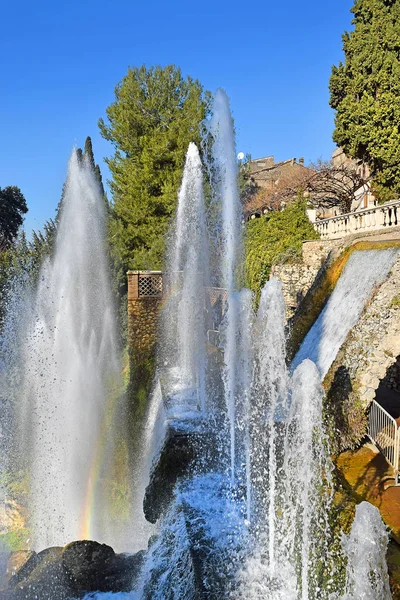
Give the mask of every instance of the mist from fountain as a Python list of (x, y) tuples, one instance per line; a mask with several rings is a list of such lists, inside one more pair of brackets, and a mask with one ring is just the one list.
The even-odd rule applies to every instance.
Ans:
[[(167, 275), (168, 296), (163, 315), (163, 338), (158, 371), (159, 385), (153, 390), (143, 437), (145, 456), (140, 485), (144, 487), (152, 458), (159, 451), (168, 422), (181, 420), (190, 432), (195, 419), (203, 424), (202, 434), (214, 426), (228, 448), (229, 468), (218, 456), (206, 472), (193, 469), (177, 482), (172, 503), (158, 526), (158, 538), (151, 544), (136, 590), (129, 594), (92, 594), (88, 598), (195, 600), (200, 587), (205, 597), (234, 600), (354, 600), (390, 599), (384, 562), (387, 534), (372, 509), (359, 507), (351, 536), (343, 541), (348, 563), (345, 597), (335, 586), (334, 556), (330, 553), (331, 534), (328, 521), (332, 496), (332, 465), (323, 421), (321, 375), (313, 361), (302, 360), (290, 377), (286, 365), (285, 308), (281, 284), (273, 278), (263, 289), (257, 316), (253, 313), (253, 295), (248, 289), (238, 291), (242, 253), (241, 224), (233, 127), (226, 93), (217, 91), (209, 130), (214, 140), (213, 167), (218, 189), (212, 202), (220, 204), (221, 222), (213, 224), (220, 238), (207, 231), (202, 183), (202, 167), (196, 146), (189, 145)], [(43, 266), (40, 283), (33, 302), (22, 351), (25, 366), (21, 423), (31, 457), (33, 522), (36, 547), (60, 544), (82, 537), (81, 523), (88, 497), (87, 482), (93, 489), (96, 460), (105, 456), (97, 444), (110, 419), (109, 388), (117, 382), (119, 369), (104, 248), (104, 206), (92, 171), (72, 154), (54, 258)], [(205, 290), (209, 284), (207, 237), (213, 241), (212, 257), (219, 253), (218, 282), (229, 294), (221, 331), (225, 408), (221, 420), (204, 418), (215, 399), (207, 396), (207, 382)], [(91, 527), (89, 535), (108, 542), (102, 527)], [(360, 573), (361, 552), (369, 558)], [(167, 391), (160, 389), (163, 369), (168, 375), (162, 382)], [(97, 500), (101, 510), (106, 506), (106, 499)], [(106, 511), (100, 511), (102, 520), (107, 523)]]

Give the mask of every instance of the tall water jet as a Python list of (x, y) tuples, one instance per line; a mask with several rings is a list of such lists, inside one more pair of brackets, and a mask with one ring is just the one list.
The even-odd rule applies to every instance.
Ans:
[(255, 367), (252, 394), (251, 436), (252, 474), (254, 501), (254, 516), (259, 528), (266, 524), (268, 531), (268, 553), (271, 571), (274, 571), (276, 491), (277, 463), (277, 447), (282, 430), (278, 424), (284, 422), (288, 388), (288, 376), (286, 367), (285, 306), (282, 291), (282, 285), (277, 279), (272, 279), (263, 287), (255, 327), (254, 343), (255, 349)]
[(236, 332), (237, 328), (237, 309), (231, 305), (235, 303), (231, 297), (237, 287), (238, 270), (242, 256), (242, 212), (238, 188), (238, 172), (234, 131), (228, 95), (220, 88), (215, 95), (213, 107), (213, 114), (208, 128), (213, 141), (212, 151), (213, 167), (215, 182), (215, 200), (220, 204), (222, 217), (220, 225), (217, 229), (217, 249), (216, 253), (219, 257), (219, 285), (227, 290), (228, 298), (228, 312), (226, 320), (224, 349), (226, 357), (224, 375), (225, 398), (230, 426), (230, 464), (231, 480), (235, 481), (235, 433), (236, 411), (235, 399), (236, 377), (235, 366), (238, 352)]
[(323, 421), (323, 403), (324, 391), (321, 385), (318, 370), (313, 362), (305, 359), (295, 371), (290, 381), (290, 406), (286, 422), (282, 471), (282, 478), (284, 482), (279, 530), (280, 534), (277, 545), (277, 552), (280, 564), (289, 562), (299, 575), (297, 584), (298, 596), (302, 600), (327, 597), (329, 593), (329, 580), (325, 582), (328, 586), (321, 590), (323, 581), (319, 581), (320, 574), (328, 563), (329, 551), (329, 525), (328, 521), (333, 489), (332, 478), (333, 465), (330, 457), (329, 446)]
[(22, 434), (26, 444), (23, 449), (30, 458), (31, 488), (30, 507), (34, 549), (40, 549), (53, 545), (63, 545), (72, 540), (91, 536), (104, 541), (105, 531), (98, 521), (106, 515), (106, 501), (97, 485), (110, 434), (109, 423), (112, 418), (119, 391), (119, 365), (105, 246), (105, 202), (94, 174), (86, 160), (82, 162), (74, 150), (71, 156), (63, 198), (54, 256), (43, 265), (23, 349), (24, 383), (22, 393)]
[[(173, 362), (182, 388), (197, 390), (195, 404), (199, 403), (201, 409), (205, 412), (205, 370), (206, 366), (205, 347), (205, 290), (209, 280), (208, 254), (203, 185), (202, 166), (198, 149), (194, 143), (189, 144), (181, 187), (179, 192), (177, 214), (173, 241), (169, 252), (170, 256), (166, 274), (168, 285), (171, 289), (171, 297), (167, 308), (164, 312), (164, 338), (170, 338), (165, 340), (164, 356), (169, 353), (173, 341), (176, 343)], [(171, 362), (170, 355), (167, 362)]]
[(238, 576), (239, 584), (236, 598), (261, 599), (309, 600), (325, 596), (318, 592), (320, 583), (317, 576), (321, 562), (327, 559), (328, 517), (331, 495), (331, 475), (332, 465), (323, 425), (322, 412), (323, 391), (318, 371), (312, 361), (303, 361), (290, 380), (286, 366), (285, 309), (281, 283), (273, 278), (264, 286), (252, 337), (254, 346), (254, 378), (251, 393), (250, 443), (252, 508), (250, 528), (251, 542), (244, 568)]
[(391, 600), (391, 596), (386, 559), (386, 554), (388, 542), (388, 532), (382, 520), (378, 509), (367, 502), (361, 502), (357, 507), (352, 529), (349, 535), (344, 537), (342, 541), (343, 549), (347, 558), (346, 583), (346, 590), (342, 600)]

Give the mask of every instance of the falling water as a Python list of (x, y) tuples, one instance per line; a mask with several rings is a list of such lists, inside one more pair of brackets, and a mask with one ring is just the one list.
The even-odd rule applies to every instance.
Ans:
[(95, 514), (105, 501), (97, 496), (96, 481), (104, 458), (105, 446), (110, 433), (107, 424), (115, 409), (119, 388), (119, 371), (112, 305), (104, 241), (105, 203), (93, 173), (86, 161), (82, 164), (74, 150), (71, 156), (61, 212), (54, 257), (46, 262), (43, 266), (23, 349), (24, 381), (21, 421), (27, 446), (23, 449), (30, 455), (32, 528), (35, 548), (40, 549), (52, 545), (62, 545), (83, 535), (104, 539), (105, 532), (94, 523), (95, 519), (106, 515)]
[(376, 250), (355, 251), (350, 257), (329, 300), (305, 338), (298, 352), (293, 361), (293, 369), (306, 358), (311, 358), (319, 368), (322, 378), (326, 375), (339, 350), (351, 329), (357, 322), (360, 317), (366, 303), (371, 296), (375, 288), (384, 280), (394, 263), (398, 255), (398, 249)]
[[(195, 419), (202, 437), (201, 449), (218, 433), (222, 437), (229, 431), (230, 469), (220, 460), (218, 444), (209, 464), (201, 457), (176, 485), (172, 502), (158, 525), (158, 538), (152, 541), (136, 590), (129, 594), (100, 594), (88, 597), (151, 600), (191, 600), (201, 596), (223, 600), (336, 600), (343, 591), (334, 589), (328, 520), (332, 495), (332, 466), (322, 418), (323, 392), (320, 380), (374, 288), (385, 277), (396, 253), (353, 254), (312, 336), (297, 357), (291, 377), (286, 367), (285, 308), (281, 284), (273, 279), (263, 288), (257, 317), (253, 313), (253, 296), (249, 290), (238, 291), (238, 274), (242, 257), (241, 224), (233, 127), (226, 94), (220, 90), (216, 95), (210, 130), (214, 141), (213, 164), (217, 182), (216, 199), (220, 204), (218, 285), (229, 293), (221, 334), (224, 356), (221, 368), (226, 406), (223, 414), (211, 419), (205, 410), (219, 399), (208, 395), (208, 365), (205, 352), (205, 288), (209, 285), (207, 237), (200, 159), (196, 146), (189, 146), (179, 199), (174, 242), (169, 254), (168, 284), (170, 294), (165, 308), (162, 349), (157, 375), (167, 391), (155, 385), (142, 438), (146, 455), (139, 481), (142, 489), (149, 474), (151, 457), (158, 454), (167, 426), (180, 419), (190, 434)], [(83, 508), (88, 502), (87, 481), (93, 498), (99, 456), (98, 441), (109, 419), (108, 392), (118, 370), (103, 237), (104, 206), (90, 167), (80, 164), (75, 153), (71, 159), (54, 259), (44, 265), (23, 347), (25, 371), (23, 412), (27, 443), (31, 451), (33, 521), (36, 547), (63, 543), (80, 537)], [(351, 535), (343, 541), (348, 564), (345, 600), (391, 600), (383, 558), (388, 537), (375, 512), (360, 505)], [(362, 282), (353, 293), (350, 281), (356, 276)], [(90, 534), (102, 540), (102, 529), (92, 528)], [(306, 358), (312, 354), (318, 365)], [(230, 427), (223, 425), (226, 413)]]
[[(311, 361), (304, 361), (289, 380), (285, 362), (285, 307), (280, 282), (272, 278), (263, 289), (253, 337), (255, 357), (255, 368), (251, 399), (251, 471), (252, 501), (251, 544), (244, 566), (238, 576), (239, 584), (235, 598), (279, 600), (309, 600), (323, 597), (317, 590), (316, 575), (320, 561), (327, 558), (328, 514), (331, 495), (330, 473), (332, 468), (322, 420), (322, 404), (323, 394), (317, 369)], [(320, 489), (323, 481), (325, 490), (322, 496)]]
[(349, 536), (345, 537), (342, 542), (343, 548), (348, 561), (346, 583), (346, 591), (342, 600), (391, 600), (391, 595), (386, 560), (386, 555), (388, 540), (388, 534), (378, 509), (367, 502), (362, 502), (357, 508), (354, 522)]

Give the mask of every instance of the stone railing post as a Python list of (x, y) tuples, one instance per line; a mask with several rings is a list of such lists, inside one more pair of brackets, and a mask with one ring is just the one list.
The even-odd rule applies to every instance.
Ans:
[(343, 238), (347, 235), (366, 231), (384, 229), (400, 226), (400, 200), (388, 203), (384, 205), (363, 209), (359, 211), (336, 216), (325, 219), (317, 220), (314, 225), (316, 231), (320, 234), (321, 238), (330, 240)]

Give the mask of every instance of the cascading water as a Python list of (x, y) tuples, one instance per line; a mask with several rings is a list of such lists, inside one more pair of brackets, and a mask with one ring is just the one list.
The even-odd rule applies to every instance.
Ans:
[[(328, 512), (331, 494), (330, 474), (332, 467), (322, 423), (322, 402), (323, 394), (317, 369), (311, 361), (304, 361), (289, 380), (285, 362), (285, 307), (280, 282), (272, 279), (266, 285), (262, 292), (253, 341), (255, 348), (255, 367), (251, 398), (251, 462), (252, 514), (248, 555), (238, 576), (238, 587), (233, 598), (251, 600), (308, 600), (327, 597), (328, 589), (321, 593), (317, 577), (319, 562), (327, 559)], [(325, 490), (324, 495), (319, 492), (323, 482)]]
[(96, 486), (110, 439), (110, 428), (118, 400), (120, 372), (104, 241), (105, 203), (94, 174), (86, 161), (81, 162), (74, 150), (69, 163), (68, 178), (65, 187), (54, 257), (43, 264), (21, 352), (24, 366), (22, 390), (15, 391), (23, 400), (19, 407), (20, 435), (24, 443), (22, 452), (28, 460), (31, 483), (30, 506), (33, 547), (39, 549), (53, 545), (63, 545), (75, 539), (90, 536), (113, 543), (114, 532), (107, 538), (106, 500)]
[[(210, 206), (222, 219), (213, 225), (218, 233), (210, 253), (216, 274), (209, 278), (208, 241), (199, 153), (193, 143), (189, 147), (179, 199), (174, 241), (170, 249), (167, 276), (168, 295), (163, 313), (163, 338), (155, 388), (150, 402), (142, 442), (146, 457), (138, 480), (142, 492), (151, 467), (150, 462), (165, 450), (164, 438), (176, 436), (180, 443), (195, 433), (197, 442), (189, 450), (197, 454), (185, 473), (177, 478), (173, 497), (157, 525), (158, 537), (152, 540), (136, 589), (129, 594), (99, 594), (89, 597), (146, 600), (189, 600), (201, 597), (217, 600), (391, 600), (383, 558), (388, 536), (372, 508), (359, 506), (351, 535), (342, 543), (348, 564), (346, 589), (335, 589), (337, 579), (329, 544), (332, 538), (328, 523), (332, 494), (332, 465), (322, 419), (323, 395), (321, 379), (373, 289), (383, 279), (395, 257), (395, 253), (368, 256), (368, 273), (350, 298), (350, 279), (361, 276), (364, 258), (354, 254), (320, 320), (319, 331), (329, 332), (333, 355), (315, 335), (317, 365), (298, 356), (291, 377), (286, 367), (285, 306), (280, 283), (272, 278), (263, 289), (257, 316), (253, 315), (253, 294), (248, 290), (237, 291), (242, 249), (240, 208), (233, 127), (226, 93), (217, 91), (209, 130), (214, 141), (212, 169), (218, 187)], [(97, 444), (112, 418), (113, 407), (107, 407), (108, 389), (119, 373), (102, 236), (104, 205), (89, 165), (80, 164), (75, 152), (71, 159), (54, 259), (43, 266), (41, 279), (29, 317), (22, 352), (25, 359), (23, 421), (31, 461), (35, 546), (62, 544), (87, 533), (105, 542), (104, 529), (79, 530), (88, 498), (93, 500), (99, 459), (104, 458)], [(214, 386), (206, 354), (207, 303), (204, 298), (210, 281), (228, 291), (227, 307), (221, 329), (222, 347), (207, 348), (217, 356), (218, 383)], [(339, 332), (332, 332), (341, 303), (347, 306)], [(225, 407), (217, 414), (222, 404), (214, 394), (223, 376)], [(359, 574), (361, 552), (367, 557)], [(226, 454), (230, 455), (229, 470), (226, 466)], [(107, 521), (104, 510), (100, 519)]]
[(377, 286), (384, 280), (394, 263), (398, 255), (398, 248), (382, 250), (371, 250), (355, 251), (350, 257), (329, 300), (305, 338), (292, 363), (293, 369), (306, 358), (310, 358), (317, 366), (323, 378), (327, 373), (347, 335), (360, 318), (363, 308)]

